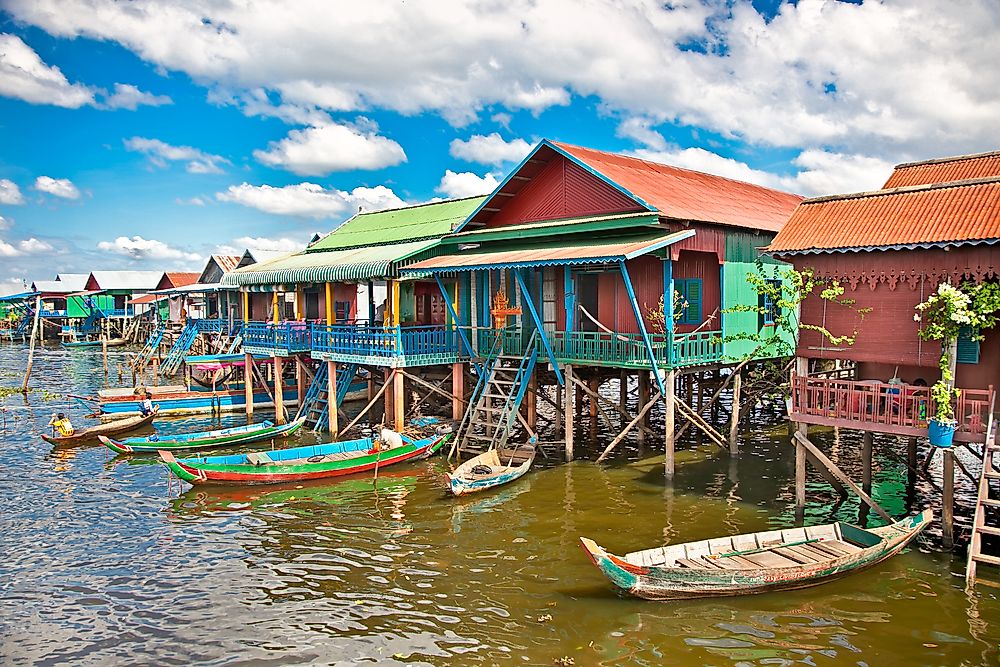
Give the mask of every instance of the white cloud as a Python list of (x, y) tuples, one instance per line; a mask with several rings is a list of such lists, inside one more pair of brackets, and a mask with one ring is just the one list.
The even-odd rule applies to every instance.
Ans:
[(206, 201), (201, 197), (192, 197), (187, 199), (181, 198), (176, 198), (175, 201), (178, 205), (193, 206), (197, 206), (202, 207), (206, 205)]
[(9, 34), (0, 34), (0, 95), (16, 98), (35, 104), (49, 104), (66, 108), (75, 108), (94, 103), (94, 91), (85, 85), (70, 83), (59, 68), (45, 64), (36, 52), (17, 36)]
[(349, 192), (333, 189), (325, 189), (319, 185), (307, 182), (281, 187), (266, 185), (254, 186), (244, 182), (237, 186), (231, 186), (224, 192), (216, 193), (217, 199), (257, 209), (271, 214), (315, 218), (328, 218), (355, 211), (361, 206), (366, 212), (398, 207), (406, 205), (392, 190), (384, 186), (368, 187), (358, 187)]
[[(4, 296), (21, 293), (22, 292), (27, 291), (28, 287), (24, 278), (18, 278), (12, 277), (0, 280), (0, 296)], [(0, 240), (0, 256), (3, 256), (3, 242)]]
[(632, 139), (643, 144), (648, 148), (655, 151), (662, 151), (667, 149), (667, 143), (663, 136), (658, 132), (652, 129), (650, 120), (644, 118), (634, 117), (630, 117), (621, 122), (616, 131), (616, 135), (620, 137)]
[(20, 205), (26, 203), (18, 185), (9, 179), (0, 179), (0, 204), (13, 205)]
[(200, 255), (172, 247), (162, 241), (144, 238), (138, 235), (131, 237), (120, 236), (112, 241), (102, 241), (97, 244), (98, 249), (126, 256), (136, 260), (152, 259), (157, 260), (169, 260), (198, 261), (202, 259)]
[(114, 109), (121, 108), (131, 110), (136, 110), (138, 106), (159, 106), (173, 104), (172, 98), (165, 95), (156, 95), (148, 92), (142, 91), (135, 86), (128, 84), (115, 83), (113, 94), (106, 97), (103, 104), (108, 108)]
[(74, 200), (80, 198), (80, 193), (77, 187), (68, 179), (56, 179), (46, 176), (40, 176), (36, 178), (33, 186), (35, 190), (47, 193), (60, 198)]
[(299, 251), (305, 247), (305, 242), (285, 237), (274, 238), (262, 237), (252, 237), (247, 236), (234, 239), (235, 245), (242, 249), (248, 249), (252, 251), (277, 252), (289, 253)]
[(146, 154), (153, 165), (164, 169), (168, 162), (177, 161), (187, 162), (185, 169), (190, 173), (197, 174), (216, 174), (223, 173), (221, 166), (231, 164), (229, 160), (221, 156), (207, 153), (196, 148), (188, 146), (175, 146), (156, 139), (135, 136), (124, 140), (124, 144), (127, 150)]
[(13, 225), (13, 220), (9, 218), (3, 217), (5, 216), (0, 216), (0, 231), (5, 231), (10, 229)]
[(450, 198), (459, 198), (487, 194), (491, 192), (498, 186), (499, 182), (493, 174), (488, 173), (481, 177), (471, 172), (457, 173), (447, 169), (436, 190)]
[(33, 237), (19, 242), (18, 247), (20, 251), (26, 254), (34, 254), (54, 251), (54, 247), (50, 244)]
[(341, 124), (333, 123), (289, 132), (287, 137), (279, 141), (270, 143), (267, 150), (254, 150), (254, 157), (264, 164), (288, 170), (299, 175), (321, 176), (333, 172), (360, 169), (373, 170), (395, 165), (407, 161), (405, 153), (398, 143), (377, 133), (377, 125), (361, 117), (355, 124)]
[[(331, 13), (325, 3), (298, 3), (294, 12), (277, 3), (178, 3), (171, 0), (119, 3), (84, 0), (6, 0), (5, 8), (13, 19), (63, 37), (87, 37), (118, 42), (163, 70), (184, 72), (205, 85), (238, 92), (260, 90), (279, 98), (266, 104), (289, 116), (321, 109), (357, 111), (386, 109), (406, 114), (434, 111), (455, 124), (469, 123), (487, 108), (492, 115), (522, 108), (536, 113), (577, 96), (593, 99), (600, 110), (661, 123), (689, 125), (751, 143), (900, 159), (995, 148), (1000, 86), (995, 37), (1000, 30), (1000, 9), (995, 1), (886, 0), (859, 4), (820, 0), (781, 3), (776, 16), (760, 16), (749, 2), (578, 2), (568, 1), (485, 3), (459, 0), (401, 4), (394, 0), (375, 0)], [(325, 160), (304, 174), (326, 169)], [(88, 103), (85, 89), (74, 103)]]
[(17, 256), (21, 254), (16, 247), (0, 239), (0, 256), (5, 257), (12, 257)]
[(449, 152), (453, 157), (477, 163), (499, 166), (505, 163), (518, 162), (526, 157), (531, 147), (526, 140), (518, 138), (506, 142), (499, 133), (495, 132), (488, 135), (473, 135), (467, 140), (454, 139), (450, 144)]

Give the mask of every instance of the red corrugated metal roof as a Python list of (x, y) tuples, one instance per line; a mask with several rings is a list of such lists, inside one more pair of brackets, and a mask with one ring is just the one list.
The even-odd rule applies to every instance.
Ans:
[(166, 272), (165, 274), (172, 287), (179, 287), (196, 283), (198, 280), (201, 274), (197, 272)]
[(466, 252), (436, 257), (415, 263), (402, 269), (402, 273), (426, 271), (459, 270), (475, 267), (504, 267), (538, 265), (577, 264), (622, 261), (651, 252), (694, 235), (694, 231), (687, 230), (679, 232), (647, 234), (638, 239), (625, 242), (596, 240), (589, 243), (577, 242), (569, 244), (553, 245), (549, 243), (537, 243), (510, 250), (487, 252)]
[(212, 255), (212, 256), (222, 271), (225, 273), (231, 272), (237, 268), (241, 259), (240, 255), (218, 255)]
[(909, 246), (1000, 240), (1000, 177), (903, 188), (806, 200), (800, 204), (784, 228), (771, 243), (769, 250), (773, 253)]
[(769, 231), (779, 231), (803, 197), (796, 195), (719, 176), (647, 161), (636, 158), (560, 143), (552, 143), (559, 148), (659, 210), (664, 216), (684, 220), (694, 220)]
[(130, 299), (130, 303), (134, 305), (150, 304), (167, 298), (166, 296), (154, 294), (146, 294)]
[(923, 185), (973, 179), (1000, 177), (1000, 150), (992, 152), (936, 159), (897, 165), (883, 187), (890, 188)]

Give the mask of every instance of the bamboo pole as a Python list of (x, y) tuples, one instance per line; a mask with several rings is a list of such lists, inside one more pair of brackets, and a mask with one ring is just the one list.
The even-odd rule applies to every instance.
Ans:
[(657, 395), (649, 401), (645, 405), (636, 416), (608, 446), (602, 453), (596, 461), (598, 463), (602, 462), (611, 452), (625, 437), (640, 420), (642, 420), (655, 404), (660, 400), (660, 396)]
[(733, 387), (731, 417), (729, 433), (729, 445), (730, 453), (734, 455), (738, 454), (739, 450), (738, 441), (740, 413), (740, 403), (742, 383), (741, 374), (737, 373), (733, 381)]
[(36, 297), (35, 310), (31, 336), (29, 346), (29, 352), (25, 375), (21, 389), (21, 394), (26, 394), (28, 390), (28, 386), (33, 364), (33, 359), (39, 322), (41, 298), (40, 295)]
[(392, 376), (397, 371), (393, 371), (391, 375), (386, 380), (378, 391), (365, 407), (340, 433), (347, 433), (371, 408), (386, 391), (391, 383)]

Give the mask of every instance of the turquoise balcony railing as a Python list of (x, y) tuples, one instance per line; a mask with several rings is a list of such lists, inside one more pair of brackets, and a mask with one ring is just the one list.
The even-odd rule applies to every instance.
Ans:
[(312, 350), (317, 356), (337, 361), (371, 363), (378, 365), (395, 366), (442, 363), (452, 363), (467, 356), (463, 350), (460, 336), (456, 328), (443, 325), (389, 327), (361, 323), (354, 325), (312, 325)]
[(245, 352), (282, 355), (309, 351), (311, 347), (311, 333), (310, 326), (304, 322), (269, 323), (261, 322), (249, 322), (243, 326), (243, 347)]

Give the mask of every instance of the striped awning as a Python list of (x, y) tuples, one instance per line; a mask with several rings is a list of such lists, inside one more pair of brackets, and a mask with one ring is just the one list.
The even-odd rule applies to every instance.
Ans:
[(420, 241), (324, 251), (308, 251), (249, 266), (226, 274), (222, 283), (248, 288), (252, 291), (254, 286), (312, 283), (341, 282), (363, 282), (368, 280), (397, 278), (399, 269), (411, 257), (438, 244), (438, 238)]

